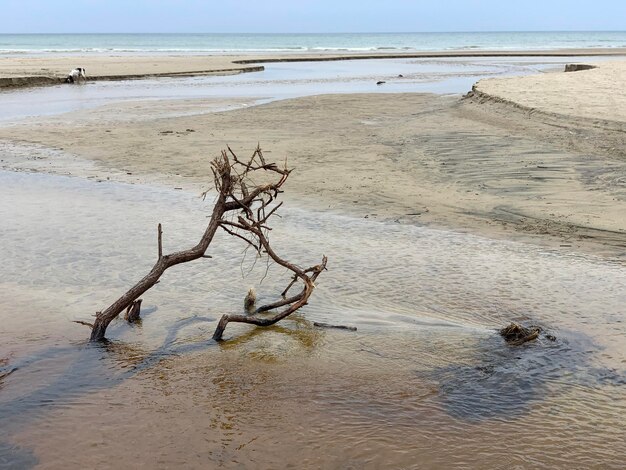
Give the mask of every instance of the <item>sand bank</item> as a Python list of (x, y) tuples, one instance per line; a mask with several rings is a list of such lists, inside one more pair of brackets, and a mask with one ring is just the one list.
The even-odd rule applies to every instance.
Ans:
[(473, 91), (478, 95), (514, 104), (528, 111), (537, 111), (547, 114), (564, 116), (568, 119), (579, 118), (594, 121), (603, 127), (623, 127), (626, 122), (626, 61), (612, 61), (595, 64), (596, 68), (565, 73), (532, 75), (520, 77), (484, 79), (475, 84)]
[(69, 70), (79, 66), (86, 69), (90, 80), (130, 79), (160, 76), (185, 76), (219, 74), (231, 74), (263, 70), (261, 63), (278, 62), (333, 61), (341, 60), (410, 58), (495, 57), (534, 57), (615, 56), (626, 55), (626, 48), (613, 48), (609, 49), (568, 49), (537, 51), (466, 51), (416, 52), (399, 53), (291, 54), (230, 56), (214, 55), (156, 55), (148, 56), (132, 55), (116, 56), (98, 55), (61, 57), (55, 56), (40, 56), (0, 57), (0, 87), (34, 86), (59, 83), (65, 78)]
[(327, 53), (260, 56), (240, 58), (234, 59), (234, 62), (242, 64), (251, 63), (294, 62), (306, 61), (310, 62), (321, 61), (354, 60), (364, 59), (419, 58), (469, 58), (492, 57), (586, 57), (592, 56), (605, 57), (626, 55), (626, 48), (580, 48), (574, 49), (534, 50), (458, 50), (391, 53), (373, 53), (369, 52), (342, 54)]
[(0, 88), (5, 87), (44, 85), (49, 84), (57, 84), (65, 79), (69, 70), (79, 66), (86, 69), (89, 80), (106, 80), (127, 79), (166, 76), (186, 76), (220, 74), (233, 74), (263, 70), (262, 66), (235, 64), (230, 57), (214, 56), (83, 56), (61, 57), (21, 57), (0, 57)]

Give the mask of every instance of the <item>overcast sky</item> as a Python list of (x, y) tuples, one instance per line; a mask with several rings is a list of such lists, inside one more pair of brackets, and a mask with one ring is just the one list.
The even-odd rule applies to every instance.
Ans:
[(187, 32), (375, 32), (496, 31), (585, 30), (626, 30), (626, 0), (603, 0), (589, 1), (567, 0), (336, 0), (140, 0), (0, 0), (0, 33)]

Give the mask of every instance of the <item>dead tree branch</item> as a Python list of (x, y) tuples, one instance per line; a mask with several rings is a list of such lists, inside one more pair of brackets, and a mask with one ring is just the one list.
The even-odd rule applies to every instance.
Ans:
[[(303, 269), (277, 255), (271, 246), (267, 235), (271, 229), (267, 223), (283, 203), (275, 203), (292, 170), (278, 167), (275, 163), (267, 163), (261, 150), (258, 146), (251, 158), (244, 162), (229, 148), (211, 162), (211, 167), (217, 198), (208, 224), (200, 241), (193, 248), (163, 255), (161, 224), (157, 228), (158, 259), (149, 273), (106, 309), (97, 313), (91, 335), (91, 341), (103, 341), (108, 324), (125, 310), (138, 319), (140, 304), (139, 297), (157, 283), (164, 272), (171, 267), (201, 258), (211, 258), (205, 254), (219, 228), (243, 241), (260, 255), (266, 253), (272, 261), (294, 273), (293, 280), (283, 294), (283, 300), (260, 307), (250, 315), (227, 314), (222, 317), (213, 336), (214, 340), (221, 340), (224, 330), (229, 322), (240, 322), (263, 326), (272, 325), (307, 304), (314, 289), (316, 279), (326, 267), (327, 258), (323, 257), (321, 264)], [(303, 288), (299, 294), (284, 299), (286, 292), (298, 281), (302, 282)], [(286, 308), (273, 314), (261, 314), (281, 307)], [(257, 179), (265, 183), (254, 184)]]
[(157, 231), (158, 233), (158, 259), (162, 258), (163, 254), (162, 245), (162, 226), (159, 222)]

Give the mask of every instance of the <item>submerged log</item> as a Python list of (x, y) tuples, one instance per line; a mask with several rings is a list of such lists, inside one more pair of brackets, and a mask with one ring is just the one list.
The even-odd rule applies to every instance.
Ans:
[(339, 329), (351, 331), (357, 331), (357, 327), (352, 326), (340, 325), (335, 325), (326, 323), (318, 322), (313, 322), (313, 326), (320, 328)]
[(9, 362), (9, 358), (0, 358), (0, 380), (4, 379), (6, 377), (12, 373), (17, 370), (17, 367), (10, 367), (8, 366)]
[(4, 379), (17, 370), (17, 367), (12, 367), (14, 368), (7, 368), (6, 370), (0, 369), (0, 380)]
[(597, 68), (596, 66), (587, 64), (566, 64), (565, 67), (564, 71), (567, 72), (573, 72), (592, 69)]
[[(326, 268), (327, 257), (323, 256), (321, 264), (305, 269), (300, 268), (293, 264), (279, 257), (270, 246), (268, 241), (263, 234), (252, 229), (257, 236), (260, 243), (268, 255), (275, 263), (284, 267), (292, 271), (304, 285), (302, 291), (292, 297), (266, 305), (257, 308), (253, 315), (242, 315), (226, 314), (222, 316), (212, 338), (216, 341), (221, 341), (225, 328), (229, 322), (237, 322), (250, 324), (263, 327), (270, 326), (285, 318), (302, 307), (307, 304), (309, 298), (313, 292), (317, 278)], [(260, 316), (258, 315), (280, 307), (285, 307), (284, 309), (276, 312), (268, 316)], [(293, 282), (283, 292), (286, 294)], [(244, 222), (241, 217), (239, 222)]]
[(135, 323), (140, 321), (140, 311), (142, 299), (138, 299), (134, 301), (127, 307), (124, 318), (129, 323)]
[(254, 288), (250, 288), (244, 300), (244, 309), (249, 313), (254, 313), (255, 309), (256, 301), (256, 293)]
[(524, 327), (516, 323), (512, 323), (499, 331), (499, 334), (504, 338), (506, 342), (512, 345), (520, 345), (533, 340), (537, 339), (542, 330), (537, 326)]

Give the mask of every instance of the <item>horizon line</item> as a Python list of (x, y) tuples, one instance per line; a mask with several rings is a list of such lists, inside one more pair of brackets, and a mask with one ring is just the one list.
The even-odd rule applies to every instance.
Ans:
[(551, 30), (488, 30), (444, 31), (356, 31), (312, 32), (248, 32), (244, 31), (238, 32), (157, 32), (153, 31), (147, 32), (0, 32), (0, 36), (13, 35), (143, 35), (148, 34), (159, 35), (209, 35), (213, 34), (218, 35), (241, 35), (245, 34), (256, 35), (315, 35), (338, 34), (455, 34), (488, 33), (578, 33), (595, 32), (618, 33), (626, 33), (626, 30), (600, 29), (594, 29), (586, 30), (582, 29), (560, 30)]

